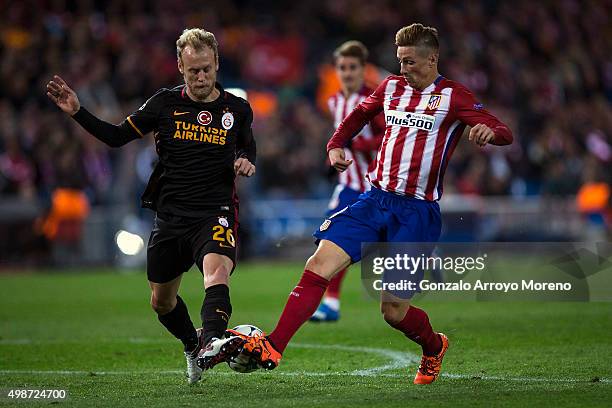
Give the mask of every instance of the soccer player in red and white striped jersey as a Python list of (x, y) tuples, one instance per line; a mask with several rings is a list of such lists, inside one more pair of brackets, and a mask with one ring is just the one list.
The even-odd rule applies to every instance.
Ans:
[[(283, 352), (291, 338), (316, 308), (331, 278), (344, 267), (361, 260), (361, 242), (436, 242), (440, 236), (441, 218), (437, 200), (441, 197), (444, 171), (465, 127), (470, 125), (469, 139), (480, 146), (510, 144), (513, 139), (510, 129), (486, 110), (463, 85), (445, 78), (438, 73), (439, 44), (437, 30), (420, 24), (413, 24), (399, 30), (396, 35), (397, 54), (401, 75), (388, 77), (373, 93), (353, 110), (338, 128), (328, 144), (329, 161), (338, 171), (345, 171), (354, 161), (347, 159), (343, 148), (368, 120), (381, 112), (385, 114), (386, 130), (375, 166), (368, 176), (373, 187), (354, 204), (324, 222), (314, 235), (321, 240), (315, 253), (307, 262), (301, 280), (291, 293), (276, 328), (266, 337), (244, 339), (244, 349), (256, 356), (264, 368), (274, 368), (279, 363)], [(429, 384), (438, 378), (442, 361), (449, 344), (447, 336), (433, 330), (426, 313), (403, 298), (398, 302), (388, 298), (382, 292), (381, 310), (387, 323), (421, 346), (424, 354), (414, 380), (414, 384)]]
[[(385, 127), (383, 114), (377, 114), (351, 140), (350, 144), (343, 147), (346, 158), (355, 162), (346, 171), (339, 174), (338, 183), (331, 198), (326, 216), (330, 216), (357, 201), (359, 195), (369, 189), (369, 184), (365, 177), (371, 169), (383, 136)], [(368, 50), (361, 42), (353, 40), (342, 44), (334, 52), (334, 65), (341, 89), (328, 100), (329, 111), (334, 121), (334, 128), (338, 127), (346, 116), (360, 103), (364, 101), (374, 91), (364, 85), (365, 64), (368, 56)], [(317, 322), (333, 322), (338, 320), (340, 308), (340, 289), (348, 268), (345, 268), (335, 275), (331, 280), (321, 304), (309, 320)]]

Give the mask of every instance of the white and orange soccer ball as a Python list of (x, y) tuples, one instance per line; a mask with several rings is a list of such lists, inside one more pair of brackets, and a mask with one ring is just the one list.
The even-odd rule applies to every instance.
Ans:
[[(228, 366), (234, 371), (241, 373), (249, 373), (257, 370), (260, 368), (256, 360), (252, 357), (244, 353), (239, 353), (238, 355), (230, 357), (230, 358), (227, 362)], [(244, 324), (234, 327), (233, 330), (245, 335), (250, 336), (259, 335), (263, 335), (263, 331), (257, 327), (252, 325)]]

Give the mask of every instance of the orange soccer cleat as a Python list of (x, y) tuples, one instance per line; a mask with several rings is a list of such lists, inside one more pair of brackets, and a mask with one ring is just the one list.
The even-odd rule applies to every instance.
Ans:
[(442, 361), (445, 354), (449, 346), (448, 338), (442, 333), (438, 333), (442, 342), (442, 350), (435, 356), (422, 356), (421, 362), (414, 379), (414, 384), (429, 384), (436, 380), (440, 372)]
[(246, 336), (233, 330), (226, 330), (233, 335), (240, 335), (245, 341), (243, 347), (243, 351), (251, 355), (258, 360), (258, 364), (263, 368), (267, 370), (271, 370), (277, 367), (282, 357), (282, 355), (275, 349), (270, 341), (266, 337), (262, 335)]

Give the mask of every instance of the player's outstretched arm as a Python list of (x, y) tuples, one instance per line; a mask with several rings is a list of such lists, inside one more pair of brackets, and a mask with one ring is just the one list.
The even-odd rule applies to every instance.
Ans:
[(491, 128), (484, 124), (480, 123), (471, 128), (469, 132), (468, 139), (475, 142), (478, 146), (483, 147), (487, 144), (492, 143), (495, 139), (495, 134)]
[(456, 110), (458, 119), (467, 125), (472, 127), (469, 132), (469, 140), (474, 142), (481, 147), (490, 144), (501, 146), (513, 143), (513, 136), (510, 128), (489, 112), (482, 105), (467, 88), (460, 87), (456, 89)]
[(328, 154), (332, 149), (346, 147), (351, 139), (360, 132), (365, 125), (376, 117), (383, 109), (384, 92), (388, 77), (374, 92), (358, 105), (355, 108), (340, 124), (332, 136), (327, 145)]
[(98, 118), (81, 106), (77, 95), (60, 76), (54, 75), (53, 79), (48, 83), (46, 88), (48, 97), (64, 112), (68, 114), (76, 121), (87, 131), (95, 137), (111, 147), (118, 147), (138, 138), (140, 135), (125, 122), (118, 126), (104, 121)]
[(370, 122), (370, 126), (374, 137), (368, 139), (364, 138), (353, 138), (350, 145), (351, 149), (359, 151), (368, 154), (372, 152), (377, 152), (383, 140), (385, 132), (386, 126), (384, 121), (384, 117), (382, 113), (380, 113), (373, 118)]
[(80, 108), (80, 103), (76, 94), (59, 75), (54, 75), (53, 79), (47, 84), (47, 96), (64, 112), (72, 116), (77, 113)]

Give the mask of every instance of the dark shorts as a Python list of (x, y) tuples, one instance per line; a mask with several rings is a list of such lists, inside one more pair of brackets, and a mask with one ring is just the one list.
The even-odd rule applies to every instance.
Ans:
[(191, 219), (160, 214), (156, 215), (154, 226), (149, 239), (147, 250), (147, 274), (149, 282), (164, 283), (169, 282), (190, 269), (195, 262), (202, 273), (203, 257), (208, 253), (217, 253), (226, 256), (231, 259), (235, 267), (236, 262), (237, 230), (238, 226), (233, 212), (225, 211), (211, 211), (209, 216), (198, 219)]

